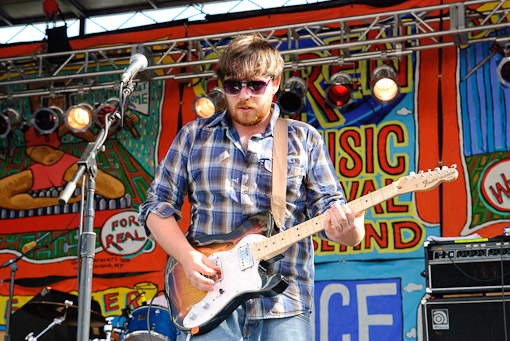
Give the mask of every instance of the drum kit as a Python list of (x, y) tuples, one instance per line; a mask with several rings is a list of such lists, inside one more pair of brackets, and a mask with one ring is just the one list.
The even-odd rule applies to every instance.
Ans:
[[(176, 341), (177, 331), (172, 322), (167, 308), (162, 306), (152, 304), (150, 305), (144, 305), (131, 310), (126, 310), (122, 317), (117, 321), (123, 324), (119, 327), (113, 326), (112, 321), (115, 317), (109, 317), (105, 318), (95, 311), (91, 311), (90, 322), (90, 327), (103, 327), (105, 339), (94, 339), (90, 341), (111, 341), (115, 340), (124, 341)], [(78, 306), (74, 305), (72, 301), (65, 301), (65, 303), (59, 303), (43, 301), (24, 304), (24, 309), (28, 312), (44, 319), (52, 321), (45, 329), (38, 334), (31, 332), (25, 337), (25, 341), (36, 341), (52, 328), (56, 325), (63, 323), (72, 326), (77, 326), (78, 316)]]

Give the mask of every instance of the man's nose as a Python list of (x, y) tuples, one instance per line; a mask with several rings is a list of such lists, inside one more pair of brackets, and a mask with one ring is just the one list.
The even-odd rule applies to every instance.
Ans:
[(239, 92), (239, 97), (245, 99), (250, 98), (251, 96), (251, 95), (248, 90), (246, 85), (241, 88), (240, 94)]

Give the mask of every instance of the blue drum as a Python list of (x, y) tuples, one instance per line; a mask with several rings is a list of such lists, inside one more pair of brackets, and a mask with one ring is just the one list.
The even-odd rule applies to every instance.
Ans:
[(175, 341), (177, 332), (171, 320), (168, 309), (164, 307), (156, 305), (152, 305), (150, 306), (142, 306), (137, 308), (130, 313), (125, 335), (121, 340), (128, 341)]

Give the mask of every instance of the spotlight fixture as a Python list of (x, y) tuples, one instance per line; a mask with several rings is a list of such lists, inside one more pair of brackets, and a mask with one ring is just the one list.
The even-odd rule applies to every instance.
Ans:
[(92, 107), (88, 104), (82, 103), (77, 105), (72, 106), (66, 111), (65, 116), (65, 123), (71, 131), (76, 132), (82, 132), (87, 130), (91, 125), (93, 121), (93, 117), (94, 113)]
[(397, 75), (395, 70), (391, 67), (387, 65), (382, 65), (375, 69), (371, 79), (372, 87), (372, 95), (380, 102), (384, 103), (392, 101), (397, 95), (400, 91), (400, 86), (397, 80)]
[(32, 117), (34, 129), (40, 134), (50, 134), (56, 130), (57, 130), (60, 125), (63, 124), (63, 113), (62, 109), (56, 106), (46, 107), (40, 108), (33, 113)]
[(294, 114), (301, 113), (302, 109), (304, 105), (304, 97), (307, 91), (307, 87), (305, 81), (298, 77), (292, 77), (286, 81), (278, 95), (277, 102), (282, 112), (290, 115)]
[[(115, 110), (119, 110), (119, 98), (113, 97), (108, 99), (94, 110), (96, 124), (101, 127), (104, 127), (107, 114), (114, 112)], [(122, 123), (120, 119), (116, 119), (113, 123), (110, 128), (111, 130), (115, 131), (119, 128)]]
[(223, 89), (219, 87), (214, 87), (205, 95), (200, 95), (195, 98), (192, 105), (192, 109), (195, 114), (197, 118), (206, 118), (211, 116), (218, 112), (223, 111), (226, 106), (226, 99), (225, 94)]
[(23, 120), (23, 118), (19, 112), (11, 108), (7, 108), (2, 112), (0, 114), (0, 138), (4, 138), (8, 137), (8, 135), (19, 127)]
[(508, 57), (504, 57), (498, 65), (497, 69), (497, 73), (499, 81), (504, 85), (508, 87), (510, 87), (510, 58)]
[(343, 72), (338, 72), (331, 76), (329, 85), (326, 90), (326, 95), (325, 100), (328, 105), (333, 108), (337, 109), (341, 109), (346, 107), (350, 105), (353, 101), (353, 97), (352, 95), (354, 83), (351, 77), (347, 74)]

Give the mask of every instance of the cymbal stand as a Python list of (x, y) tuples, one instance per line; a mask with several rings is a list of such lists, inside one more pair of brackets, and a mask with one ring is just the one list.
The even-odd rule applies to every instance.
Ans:
[(110, 341), (112, 340), (111, 336), (113, 331), (118, 332), (122, 332), (122, 330), (118, 328), (113, 328), (113, 326), (112, 321), (114, 317), (107, 317), (106, 319), (107, 323), (103, 328), (104, 331), (106, 336), (106, 341)]
[(54, 319), (52, 323), (51, 323), (40, 333), (36, 336), (34, 338), (33, 334), (35, 333), (31, 332), (25, 337), (25, 340), (30, 341), (37, 341), (39, 337), (40, 337), (45, 334), (45, 333), (56, 325), (60, 325), (64, 320), (65, 322), (66, 314), (65, 312), (64, 315), (65, 316), (58, 317)]
[(114, 317), (108, 317), (107, 319), (106, 317), (107, 323), (103, 328), (104, 331), (106, 336), (106, 341), (111, 341), (111, 335), (113, 330), (113, 326), (111, 322), (113, 318)]

